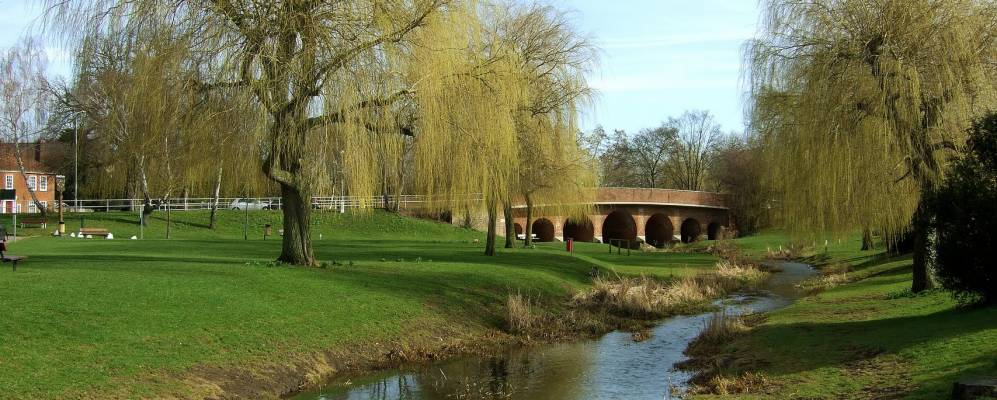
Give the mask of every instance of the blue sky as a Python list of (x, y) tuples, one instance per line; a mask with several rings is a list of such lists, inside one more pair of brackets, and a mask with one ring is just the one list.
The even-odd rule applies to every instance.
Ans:
[[(581, 32), (587, 33), (602, 50), (601, 66), (589, 82), (600, 91), (594, 109), (587, 112), (582, 128), (590, 129), (599, 123), (608, 130), (621, 129), (633, 133), (642, 128), (656, 126), (671, 116), (676, 116), (689, 109), (709, 109), (727, 131), (743, 131), (743, 92), (740, 82), (741, 47), (755, 32), (758, 15), (757, 0), (550, 0), (555, 5), (566, 10)], [(41, 11), (35, 0), (0, 0), (0, 47), (11, 46)], [(55, 46), (49, 48), (51, 73), (64, 74), (69, 71), (68, 57)]]
[(603, 50), (601, 69), (589, 82), (601, 92), (596, 107), (584, 121), (583, 126), (589, 128), (601, 123), (607, 130), (620, 129), (633, 133), (642, 128), (656, 126), (671, 116), (676, 116), (689, 109), (709, 109), (727, 131), (743, 131), (743, 92), (740, 78), (741, 48), (744, 42), (754, 36), (758, 17), (757, 0), (698, 0), (690, 1), (668, 0), (560, 0), (554, 4), (574, 10), (572, 14), (580, 30), (590, 33), (595, 41)]

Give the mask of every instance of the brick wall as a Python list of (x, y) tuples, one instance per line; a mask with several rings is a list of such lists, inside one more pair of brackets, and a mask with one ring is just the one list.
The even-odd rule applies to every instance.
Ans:
[(19, 171), (13, 170), (6, 171), (0, 171), (0, 188), (7, 189), (14, 189), (16, 194), (16, 201), (8, 200), (0, 201), (0, 213), (18, 212), (23, 213), (38, 212), (34, 205), (28, 190), (29, 181), (34, 182), (35, 193), (39, 201), (43, 203), (51, 212), (57, 208), (56, 193), (56, 183), (55, 174), (28, 171), (26, 178), (21, 175)]

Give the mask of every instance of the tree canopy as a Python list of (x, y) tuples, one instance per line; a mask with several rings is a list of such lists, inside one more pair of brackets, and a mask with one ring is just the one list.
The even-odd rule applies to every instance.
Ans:
[[(577, 105), (588, 92), (583, 76), (591, 57), (564, 25), (564, 20), (553, 8), (483, 2), (431, 0), (401, 1), (355, 0), (340, 2), (190, 0), (168, 4), (150, 0), (96, 0), (75, 2), (49, 1), (48, 26), (88, 60), (111, 57), (99, 74), (85, 74), (92, 61), (79, 64), (80, 87), (121, 86), (105, 97), (124, 111), (97, 104), (92, 108), (104, 110), (101, 134), (126, 133), (115, 145), (136, 155), (147, 199), (144, 177), (161, 172), (190, 179), (188, 186), (205, 185), (223, 174), (204, 174), (194, 161), (201, 148), (219, 149), (220, 142), (239, 150), (222, 152), (233, 166), (248, 158), (281, 194), (284, 218), (282, 262), (313, 265), (309, 225), (311, 195), (331, 189), (332, 181), (344, 181), (351, 195), (369, 200), (403, 169), (407, 137), (415, 137), (411, 144), (415, 189), (436, 199), (440, 208), (471, 207), (469, 196), (481, 193), (490, 210), (516, 190), (523, 148), (545, 147), (562, 160), (572, 160)], [(219, 124), (241, 121), (238, 132), (218, 134)], [(157, 189), (168, 197), (173, 187)], [(177, 171), (181, 164), (195, 173)], [(156, 179), (171, 186), (175, 179)]]
[(760, 39), (747, 43), (746, 62), (752, 99), (751, 126), (764, 142), (772, 186), (776, 189), (783, 223), (801, 233), (842, 233), (869, 225), (895, 236), (911, 230), (914, 240), (914, 291), (930, 286), (927, 272), (929, 240), (926, 228), (931, 218), (922, 201), (943, 175), (953, 151), (963, 145), (970, 120), (995, 106), (995, 3), (970, 0), (811, 0), (807, 1), (767, 0)]

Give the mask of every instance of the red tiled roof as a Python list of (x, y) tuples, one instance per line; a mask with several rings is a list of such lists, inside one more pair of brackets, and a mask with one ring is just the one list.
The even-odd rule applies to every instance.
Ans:
[[(34, 172), (56, 173), (60, 168), (65, 157), (63, 143), (51, 142), (43, 143), (22, 143), (18, 144), (24, 166), (27, 171)], [(0, 170), (9, 171), (18, 170), (17, 161), (15, 155), (15, 147), (13, 143), (0, 143)]]

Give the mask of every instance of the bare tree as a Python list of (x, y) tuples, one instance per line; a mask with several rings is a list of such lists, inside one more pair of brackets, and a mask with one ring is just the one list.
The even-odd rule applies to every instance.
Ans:
[(694, 110), (685, 112), (679, 118), (670, 118), (667, 125), (675, 131), (675, 145), (666, 169), (667, 176), (673, 188), (685, 190), (703, 190), (708, 173), (711, 159), (722, 138), (721, 128), (712, 114), (707, 111)]
[(669, 178), (665, 176), (669, 163), (674, 162), (675, 149), (678, 145), (676, 128), (671, 126), (663, 125), (652, 129), (643, 129), (629, 141), (629, 160), (633, 171), (636, 175), (640, 187), (653, 188), (663, 187)]
[(40, 141), (46, 130), (50, 98), (45, 76), (47, 61), (44, 50), (38, 41), (27, 36), (13, 47), (7, 50), (0, 60), (0, 115), (0, 134), (6, 142), (11, 143), (20, 176), (24, 181), (32, 201), (44, 217), (47, 209), (38, 199), (35, 191), (36, 187), (29, 182), (21, 150), (22, 143)]

